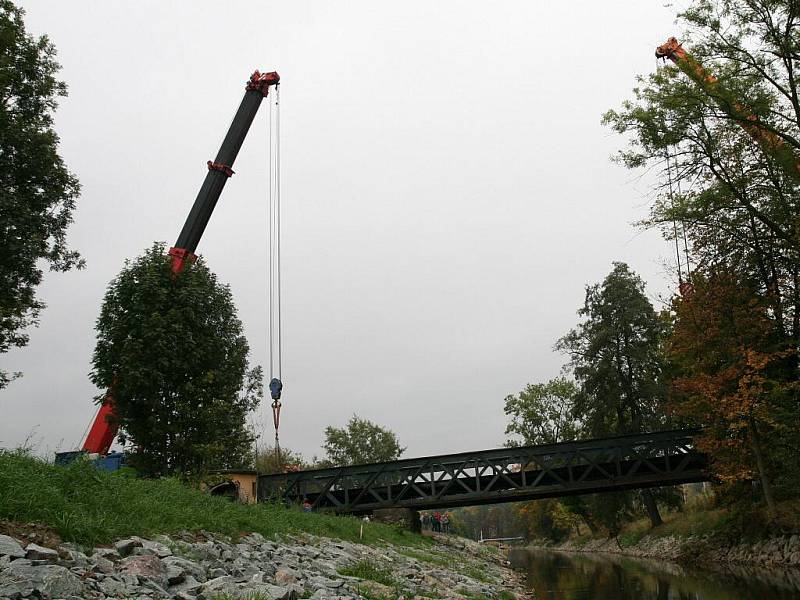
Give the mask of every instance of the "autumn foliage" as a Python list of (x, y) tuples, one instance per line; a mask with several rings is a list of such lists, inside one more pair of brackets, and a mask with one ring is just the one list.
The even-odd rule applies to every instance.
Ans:
[(698, 444), (714, 459), (714, 470), (721, 479), (728, 482), (759, 477), (767, 492), (770, 486), (770, 445), (764, 441), (778, 433), (797, 429), (791, 408), (791, 394), (795, 386), (791, 373), (793, 351), (782, 342), (766, 304), (752, 283), (725, 269), (718, 269), (704, 277), (696, 276), (693, 293), (675, 300), (675, 326), (667, 348), (675, 369), (669, 406), (675, 413), (706, 428)]

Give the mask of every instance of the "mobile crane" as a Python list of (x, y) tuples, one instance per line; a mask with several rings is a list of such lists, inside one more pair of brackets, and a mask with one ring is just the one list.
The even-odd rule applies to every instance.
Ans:
[[(270, 87), (279, 86), (280, 78), (277, 72), (260, 73), (257, 69), (247, 81), (245, 94), (214, 160), (207, 162), (208, 172), (174, 246), (169, 251), (173, 276), (179, 276), (187, 263), (196, 260), (195, 251), (227, 181), (234, 173), (232, 167), (263, 99), (268, 96)], [(90, 428), (82, 447), (82, 453), (107, 455), (117, 433), (117, 425), (110, 418), (114, 414), (113, 384), (104, 399)], [(279, 379), (275, 379), (269, 384), (273, 400), (279, 400), (282, 385)]]
[(776, 159), (786, 173), (796, 181), (800, 183), (800, 160), (795, 152), (776, 131), (764, 123), (749, 109), (736, 99), (698, 61), (685, 50), (675, 37), (670, 37), (665, 43), (657, 47), (655, 53), (657, 58), (668, 58), (709, 96), (725, 114), (738, 123), (759, 145), (764, 153)]

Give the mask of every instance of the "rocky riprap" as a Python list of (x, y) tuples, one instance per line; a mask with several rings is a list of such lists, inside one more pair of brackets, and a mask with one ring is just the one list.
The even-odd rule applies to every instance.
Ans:
[[(502, 557), (468, 540), (440, 537), (435, 546), (415, 548), (389, 546), (375, 547), (307, 535), (286, 536), (271, 541), (255, 533), (233, 540), (203, 532), (170, 537), (156, 536), (152, 540), (136, 537), (117, 541), (112, 547), (87, 548), (67, 543), (52, 549), (0, 534), (0, 599), (136, 598), (140, 600), (175, 598), (182, 600), (295, 600), (299, 598), (387, 600), (397, 598), (416, 600), (435, 598), (476, 600), (487, 599), (513, 600), (514, 577), (504, 566)], [(379, 582), (340, 573), (379, 572)]]
[(800, 567), (800, 535), (790, 535), (771, 538), (759, 541), (744, 541), (733, 543), (709, 536), (652, 536), (646, 535), (632, 545), (621, 546), (616, 538), (581, 541), (570, 540), (556, 546), (546, 542), (533, 544), (573, 552), (593, 552), (628, 555), (638, 557), (683, 562), (727, 563), (766, 566)]

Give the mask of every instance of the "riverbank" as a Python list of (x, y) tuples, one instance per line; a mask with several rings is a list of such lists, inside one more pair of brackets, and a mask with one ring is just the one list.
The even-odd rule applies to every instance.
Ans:
[(698, 563), (727, 564), (747, 566), (800, 568), (800, 535), (792, 535), (771, 537), (762, 540), (731, 542), (719, 535), (677, 536), (645, 535), (634, 542), (627, 542), (620, 538), (578, 538), (556, 543), (546, 540), (535, 540), (530, 546), (568, 552), (579, 552), (612, 554), (674, 562), (679, 564)]
[[(49, 530), (61, 541), (78, 543), (87, 546), (100, 546), (131, 535), (146, 537), (157, 534), (169, 535), (204, 530), (233, 537), (242, 531), (259, 533), (269, 539), (277, 535), (302, 533), (367, 543), (390, 543), (407, 546), (424, 543), (421, 537), (399, 528), (377, 523), (364, 524), (360, 519), (305, 512), (269, 503), (242, 505), (220, 497), (213, 497), (176, 479), (152, 480), (126, 476), (124, 472), (111, 473), (97, 469), (82, 460), (65, 467), (57, 467), (25, 454), (0, 450), (0, 519), (13, 523), (34, 523)], [(0, 533), (15, 535), (13, 528), (6, 530), (0, 521)]]
[(505, 557), (495, 549), (453, 536), (422, 536), (398, 527), (354, 518), (304, 512), (272, 504), (242, 505), (209, 495), (175, 480), (145, 480), (107, 473), (78, 462), (62, 469), (21, 453), (0, 451), (0, 600), (30, 598), (135, 598), (193, 600), (296, 600), (300, 598), (386, 600), (393, 599), (512, 600), (525, 594), (517, 575), (505, 566)]
[[(388, 545), (374, 546), (304, 534), (279, 536), (271, 540), (256, 532), (234, 538), (206, 532), (186, 533), (172, 536), (159, 535), (148, 539), (133, 536), (108, 546), (90, 547), (64, 542), (48, 548), (23, 537), (0, 536), (0, 598), (19, 600), (23, 598), (138, 598), (192, 600), (276, 600), (360, 598), (367, 600), (387, 600), (391, 599), (516, 600), (520, 591), (518, 578), (505, 565), (504, 556), (468, 540), (438, 536), (422, 548)], [(41, 532), (33, 529), (29, 536), (40, 540)]]

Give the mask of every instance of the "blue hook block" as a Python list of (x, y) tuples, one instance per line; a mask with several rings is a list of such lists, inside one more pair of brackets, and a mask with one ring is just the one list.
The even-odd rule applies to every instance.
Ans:
[(269, 384), (270, 393), (273, 400), (277, 400), (281, 398), (281, 394), (283, 386), (282, 382), (278, 378), (273, 378)]

